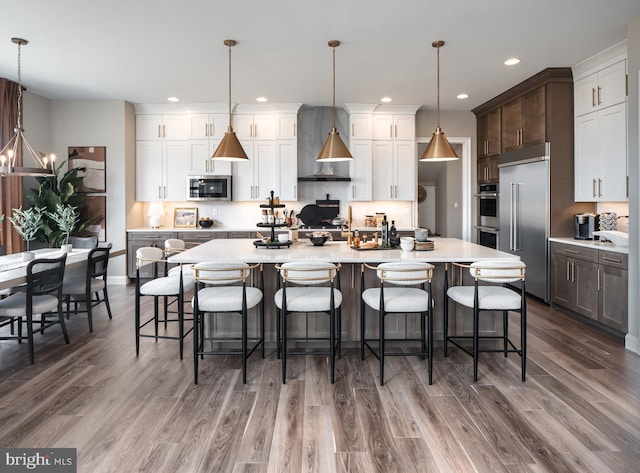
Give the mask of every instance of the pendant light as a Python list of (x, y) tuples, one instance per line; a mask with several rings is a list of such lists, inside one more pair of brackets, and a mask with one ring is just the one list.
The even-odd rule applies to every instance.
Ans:
[(432, 42), (432, 46), (437, 49), (437, 127), (428, 145), (424, 151), (419, 161), (424, 162), (449, 161), (459, 159), (457, 155), (442, 131), (440, 125), (440, 47), (444, 46), (445, 42), (440, 40)]
[(222, 140), (211, 157), (213, 159), (224, 161), (247, 161), (248, 157), (237, 137), (232, 127), (231, 98), (231, 48), (238, 43), (234, 40), (228, 40), (224, 40), (224, 45), (228, 47), (229, 55), (229, 102), (229, 123), (228, 128)]
[(340, 45), (340, 41), (336, 40), (332, 40), (327, 43), (333, 49), (333, 93), (332, 116), (332, 127), (327, 139), (324, 144), (316, 161), (321, 162), (334, 162), (351, 160), (353, 157), (340, 137), (335, 124), (335, 48)]
[[(21, 61), (21, 47), (29, 43), (27, 40), (20, 38), (12, 38), (11, 41), (18, 45), (18, 87), (17, 110), (17, 124), (14, 130), (14, 134), (8, 142), (0, 151), (0, 175), (5, 176), (9, 175), (20, 176), (24, 176), (45, 177), (54, 175), (55, 155), (43, 156), (36, 152), (24, 135), (24, 131), (21, 120), (22, 104)], [(37, 167), (24, 167), (15, 165), (18, 153), (25, 148)]]

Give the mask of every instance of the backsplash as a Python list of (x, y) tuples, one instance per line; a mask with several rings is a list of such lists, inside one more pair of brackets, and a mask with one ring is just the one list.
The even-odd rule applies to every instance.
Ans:
[(614, 202), (602, 202), (597, 204), (596, 213), (609, 212), (613, 212), (617, 214), (618, 218), (617, 230), (627, 233), (629, 232), (629, 225), (628, 220), (629, 208), (628, 203)]

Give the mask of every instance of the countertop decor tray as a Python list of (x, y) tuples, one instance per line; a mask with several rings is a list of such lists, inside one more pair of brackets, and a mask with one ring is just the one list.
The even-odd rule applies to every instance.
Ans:
[(416, 241), (415, 244), (415, 248), (413, 248), (417, 251), (431, 251), (435, 249), (434, 241), (430, 240), (428, 240), (424, 242), (420, 242)]

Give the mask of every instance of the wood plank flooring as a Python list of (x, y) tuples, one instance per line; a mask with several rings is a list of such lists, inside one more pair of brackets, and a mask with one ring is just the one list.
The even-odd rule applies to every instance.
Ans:
[[(185, 345), (185, 361), (179, 361), (177, 341), (142, 339), (140, 357), (135, 356), (133, 317), (133, 286), (109, 288), (114, 316), (110, 322), (101, 306), (94, 316), (94, 333), (89, 335), (86, 318), (77, 315), (68, 322), (71, 344), (65, 346), (58, 326), (36, 337), (36, 365), (28, 365), (27, 347), (12, 341), (0, 341), (0, 446), (78, 448), (78, 472), (245, 472), (278, 473), (411, 472), (640, 472), (640, 357), (623, 349), (623, 341), (530, 299), (529, 303), (528, 374), (526, 383), (520, 381), (519, 357), (482, 353), (477, 384), (472, 382), (472, 359), (453, 346), (445, 359), (439, 343), (434, 351), (434, 385), (427, 385), (427, 362), (415, 357), (389, 357), (385, 371), (386, 386), (378, 386), (378, 361), (370, 355), (361, 362), (357, 348), (343, 349), (343, 357), (336, 362), (336, 385), (329, 383), (329, 364), (326, 356), (290, 356), (287, 385), (282, 385), (279, 361), (270, 347), (264, 360), (256, 352), (249, 360), (248, 384), (242, 385), (239, 357), (206, 357), (200, 364), (199, 385), (193, 385), (190, 336)], [(519, 319), (509, 319), (514, 338), (519, 334)]]

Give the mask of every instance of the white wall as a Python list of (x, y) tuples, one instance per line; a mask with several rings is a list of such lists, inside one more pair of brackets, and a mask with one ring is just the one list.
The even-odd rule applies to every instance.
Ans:
[(629, 201), (629, 227), (630, 241), (629, 264), (629, 327), (625, 342), (627, 348), (640, 354), (640, 295), (637, 290), (640, 285), (640, 170), (639, 162), (640, 158), (639, 131), (640, 119), (640, 93), (639, 89), (640, 59), (640, 16), (629, 22), (628, 29), (628, 92), (628, 125)]

